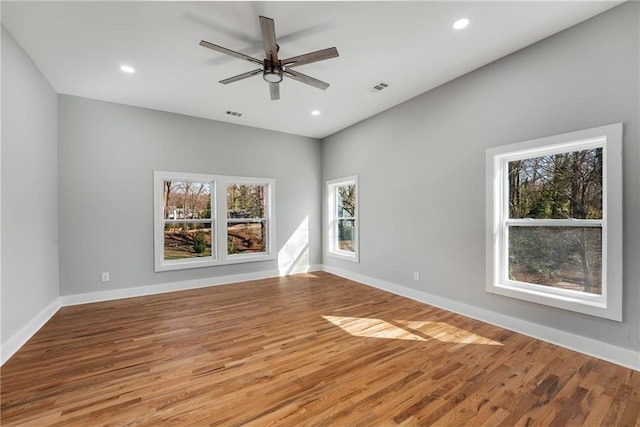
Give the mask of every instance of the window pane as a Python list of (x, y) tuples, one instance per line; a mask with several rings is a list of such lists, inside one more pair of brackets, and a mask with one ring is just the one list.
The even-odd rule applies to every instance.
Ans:
[(165, 223), (164, 228), (164, 260), (187, 258), (207, 257), (212, 255), (211, 246), (211, 223)]
[(602, 219), (602, 147), (513, 161), (508, 162), (509, 204), (509, 218), (564, 219), (568, 218), (585, 219)]
[(238, 222), (228, 223), (227, 229), (228, 241), (228, 254), (258, 253), (262, 252), (266, 252), (266, 221), (261, 221), (257, 222)]
[(265, 218), (265, 185), (244, 185), (232, 184), (227, 186), (227, 218)]
[(345, 251), (355, 252), (355, 220), (351, 219), (339, 219), (337, 223), (338, 225), (338, 249)]
[(355, 217), (355, 209), (356, 205), (355, 200), (356, 191), (355, 184), (346, 185), (338, 186), (336, 194), (337, 196), (337, 218), (348, 217)]
[(602, 251), (602, 228), (584, 227), (531, 227), (509, 226), (509, 279), (534, 284), (579, 291), (600, 295), (602, 291), (602, 269), (601, 265)]
[(181, 219), (211, 219), (211, 194), (212, 182), (204, 182), (171, 181), (164, 180), (163, 183), (163, 218), (172, 220)]

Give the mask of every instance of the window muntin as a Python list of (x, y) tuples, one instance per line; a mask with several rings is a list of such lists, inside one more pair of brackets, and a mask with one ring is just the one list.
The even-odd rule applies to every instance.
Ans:
[(227, 184), (226, 194), (227, 198), (227, 254), (232, 255), (256, 253), (265, 253), (268, 246), (267, 237), (268, 223), (266, 202), (268, 198), (268, 188), (266, 184), (235, 184)]
[(274, 221), (273, 199), (275, 192), (275, 181), (267, 178), (251, 178), (158, 171), (154, 171), (154, 247), (155, 271), (163, 271), (276, 259), (273, 249)]
[(358, 261), (358, 210), (357, 177), (350, 177), (342, 179), (327, 181), (328, 209), (328, 214), (329, 220), (328, 227), (329, 249), (327, 253), (340, 257), (354, 261)]
[(487, 150), (487, 291), (515, 298), (621, 321), (622, 293), (622, 177), (621, 169), (622, 123), (499, 147)]

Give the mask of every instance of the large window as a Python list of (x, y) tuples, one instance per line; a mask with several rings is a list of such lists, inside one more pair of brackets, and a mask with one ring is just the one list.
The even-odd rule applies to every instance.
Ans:
[(616, 320), (621, 320), (621, 226), (621, 143), (622, 125), (612, 125), (487, 150), (487, 188), (489, 201), (487, 215), (488, 291), (504, 295)]
[(272, 243), (274, 218), (273, 205), (275, 183), (272, 179), (235, 177), (156, 171), (154, 175), (155, 235), (155, 271), (161, 271), (275, 259)]
[(328, 233), (329, 245), (328, 254), (357, 262), (359, 260), (358, 241), (358, 217), (357, 176), (327, 181), (328, 211)]

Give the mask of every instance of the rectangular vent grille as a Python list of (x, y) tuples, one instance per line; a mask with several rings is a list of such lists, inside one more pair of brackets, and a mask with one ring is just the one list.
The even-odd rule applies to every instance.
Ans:
[(389, 86), (389, 85), (383, 82), (379, 82), (381, 83), (376, 84), (372, 89), (377, 92), (381, 91)]
[(241, 117), (242, 115), (242, 113), (231, 111), (226, 111), (226, 114), (234, 117)]

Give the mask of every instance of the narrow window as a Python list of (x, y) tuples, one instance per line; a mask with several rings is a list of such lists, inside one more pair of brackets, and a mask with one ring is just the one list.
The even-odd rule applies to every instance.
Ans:
[(358, 217), (357, 176), (342, 179), (327, 181), (328, 209), (328, 214), (329, 254), (356, 262), (359, 260), (358, 241)]
[(618, 320), (621, 316), (621, 125), (614, 125), (487, 150), (487, 188), (490, 201), (487, 234), (490, 273), (487, 285), (488, 291), (580, 312)]
[(226, 216), (227, 220), (227, 253), (230, 255), (264, 253), (267, 251), (269, 221), (267, 211), (268, 188), (266, 184), (235, 184), (227, 184)]

